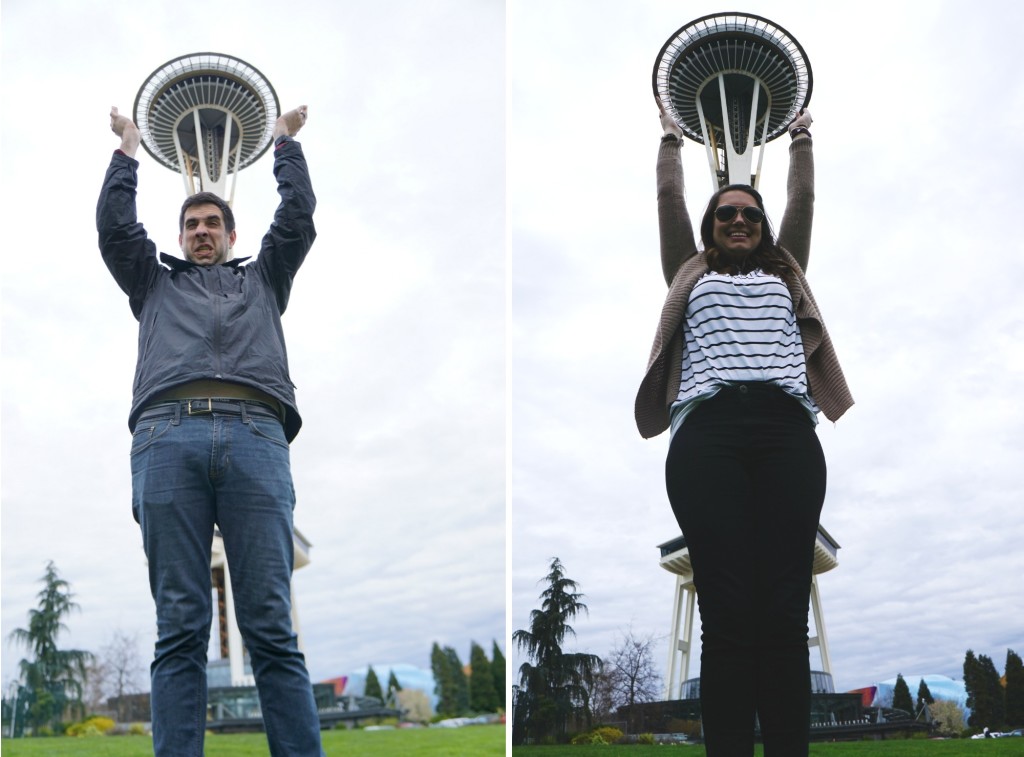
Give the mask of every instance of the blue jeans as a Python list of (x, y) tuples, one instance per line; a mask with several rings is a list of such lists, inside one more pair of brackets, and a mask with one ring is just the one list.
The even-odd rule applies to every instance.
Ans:
[(810, 674), (808, 648), (808, 612), (815, 540), (826, 487), (826, 463), (811, 419), (797, 401), (771, 385), (754, 383), (725, 389), (696, 408), (678, 429), (670, 445), (666, 468), (667, 489), (671, 504), (689, 549), (702, 625), (701, 702), (707, 757), (753, 755), (755, 713), (760, 721), (765, 757), (794, 757), (808, 754), (810, 703)]
[(290, 621), (290, 582), (293, 565), (292, 514), (295, 498), (290, 471), (289, 447), (280, 422), (266, 413), (218, 413), (188, 416), (177, 402), (165, 410), (144, 412), (134, 430), (131, 457), (134, 515), (141, 528), (157, 616), (157, 639), (151, 671), (151, 696), (155, 755), (202, 756), (207, 710), (206, 661), (212, 618), (211, 547), (215, 525), (220, 529), (228, 562), (237, 620), (252, 665), (271, 755), (322, 757), (318, 715), (307, 670)]

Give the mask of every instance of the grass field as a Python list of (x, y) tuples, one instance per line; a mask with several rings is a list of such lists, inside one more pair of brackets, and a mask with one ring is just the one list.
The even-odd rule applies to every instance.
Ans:
[[(323, 732), (323, 746), (327, 757), (458, 757), (504, 755), (506, 727), (502, 725), (479, 725), (460, 728), (440, 728), (369, 731), (363, 730), (339, 730)], [(153, 754), (151, 738), (142, 736), (117, 736), (113, 737), (70, 738), (2, 739), (0, 750), (5, 757), (143, 757)], [(270, 755), (264, 734), (239, 734), (235, 735), (206, 735), (205, 757), (245, 757)]]
[[(1019, 757), (1024, 756), (1024, 737), (986, 740), (894, 740), (811, 744), (810, 757)], [(514, 757), (615, 757), (665, 757), (666, 753), (671, 754), (678, 753), (682, 757), (704, 757), (706, 751), (700, 746), (676, 746), (599, 745), (591, 746), (519, 747), (513, 749)], [(763, 757), (763, 750), (758, 746), (755, 753), (757, 757)]]
[[(447, 729), (392, 730), (388, 731), (343, 730), (323, 732), (324, 751), (330, 757), (485, 757), (505, 754), (505, 726), (494, 725)], [(1024, 753), (1024, 738), (985, 740), (893, 740), (811, 745), (810, 757), (1021, 757)], [(153, 754), (149, 737), (122, 736), (83, 738), (2, 739), (0, 749), (5, 757), (144, 757)], [(514, 757), (659, 757), (678, 753), (682, 757), (704, 757), (706, 751), (700, 746), (657, 746), (612, 745), (608, 746), (564, 746), (518, 747), (513, 750)], [(263, 734), (207, 735), (206, 757), (246, 757), (269, 755)], [(755, 757), (764, 757), (758, 746)]]

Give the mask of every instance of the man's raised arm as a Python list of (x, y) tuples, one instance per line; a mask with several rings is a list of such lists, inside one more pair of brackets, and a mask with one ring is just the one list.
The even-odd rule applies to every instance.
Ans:
[(110, 111), (110, 128), (121, 140), (120, 150), (113, 154), (103, 182), (97, 206), (96, 221), (99, 245), (104, 262), (122, 290), (128, 295), (133, 314), (138, 318), (153, 275), (158, 267), (155, 248), (136, 216), (137, 163), (134, 157), (141, 141), (140, 131), (130, 119), (120, 114), (115, 106)]
[(269, 230), (263, 238), (259, 255), (254, 265), (257, 270), (261, 270), (273, 287), (280, 313), (286, 309), (294, 276), (304, 260), (316, 236), (313, 219), (316, 203), (305, 159), (300, 145), (294, 138), (307, 122), (307, 105), (302, 105), (278, 117), (273, 131), (274, 149), (274, 174), (278, 183), (278, 192), (281, 199)]

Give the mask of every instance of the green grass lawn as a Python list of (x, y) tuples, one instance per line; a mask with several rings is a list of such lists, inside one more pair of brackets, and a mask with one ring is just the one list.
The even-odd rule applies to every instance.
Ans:
[[(502, 725), (478, 725), (459, 728), (438, 728), (371, 731), (359, 730), (323, 731), (323, 747), (328, 757), (447, 757), (504, 755), (506, 727)], [(71, 757), (144, 757), (152, 754), (152, 739), (142, 736), (71, 738), (3, 739), (0, 745), (4, 757)], [(235, 735), (207, 735), (205, 750), (206, 757), (243, 757), (270, 755), (264, 734), (239, 734)]]
[[(811, 743), (810, 757), (975, 757), (1021, 757), (1024, 753), (1024, 738), (1013, 738), (982, 740), (898, 740), (870, 741), (839, 743)], [(616, 757), (664, 757), (668, 754), (678, 754), (682, 757), (704, 757), (705, 751), (702, 746), (688, 745), (671, 746), (598, 745), (584, 746), (518, 747), (513, 749), (514, 757)], [(756, 757), (763, 757), (762, 747), (758, 746), (755, 753)]]

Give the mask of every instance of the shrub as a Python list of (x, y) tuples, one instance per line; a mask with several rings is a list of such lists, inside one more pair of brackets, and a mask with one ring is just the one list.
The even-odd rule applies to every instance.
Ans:
[(144, 726), (140, 723), (134, 723), (129, 726), (128, 734), (134, 736), (143, 736), (146, 734)]
[(594, 733), (600, 736), (603, 743), (610, 744), (615, 743), (621, 740), (623, 736), (623, 731), (615, 727), (609, 726), (602, 726), (594, 729)]
[(637, 744), (644, 745), (653, 745), (655, 741), (653, 733), (643, 733), (637, 735)]
[(99, 716), (94, 716), (78, 723), (73, 724), (66, 729), (66, 735), (74, 737), (97, 736), (105, 735), (115, 728), (115, 722), (110, 718)]
[(574, 745), (606, 745), (615, 743), (621, 740), (623, 736), (623, 732), (617, 728), (609, 726), (601, 726), (590, 731), (579, 733), (572, 737), (570, 743)]

